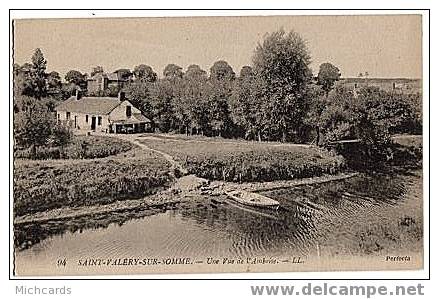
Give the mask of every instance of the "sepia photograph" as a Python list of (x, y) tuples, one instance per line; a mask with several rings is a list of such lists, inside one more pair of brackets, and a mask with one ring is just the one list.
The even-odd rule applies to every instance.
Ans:
[(61, 18), (14, 18), (11, 30), (11, 161), (13, 260), (13, 275), (19, 277), (118, 275), (143, 274), (371, 271), (424, 270), (425, 214), (423, 140), (423, 107), (429, 103), (424, 97), (423, 67), (423, 16), (418, 14), (298, 15), (257, 15), (251, 16), (117, 17)]

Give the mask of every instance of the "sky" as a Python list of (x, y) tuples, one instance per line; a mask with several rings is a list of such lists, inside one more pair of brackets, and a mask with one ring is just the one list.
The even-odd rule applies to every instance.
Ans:
[(48, 63), (47, 67), (48, 71), (57, 71), (63, 76), (72, 69), (90, 73), (93, 66), (101, 65), (108, 73), (120, 68), (132, 69), (138, 64), (148, 64), (161, 76), (165, 66), (170, 63), (180, 65), (184, 70), (191, 64), (198, 64), (207, 72), (216, 60), (226, 60), (238, 75), (242, 66), (251, 64), (253, 54), (258, 42), (262, 42), (265, 35), (282, 28), (286, 31), (294, 30), (305, 39), (312, 58), (311, 69), (317, 75), (319, 64), (329, 62), (339, 67), (343, 77), (355, 77), (361, 72), (368, 72), (370, 77), (397, 78), (422, 78), (422, 18), (418, 15), (394, 15), (364, 16), (277, 16), (255, 17), (203, 17), (83, 19), (23, 19), (14, 21), (14, 62), (21, 64), (30, 61), (35, 48), (41, 48)]

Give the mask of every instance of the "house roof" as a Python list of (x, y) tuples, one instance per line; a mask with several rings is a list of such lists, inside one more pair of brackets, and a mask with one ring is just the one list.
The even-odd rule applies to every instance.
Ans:
[(64, 111), (82, 113), (94, 114), (107, 115), (122, 102), (117, 98), (111, 97), (82, 97), (78, 101), (74, 95), (57, 106), (56, 109), (58, 111)]
[(127, 119), (120, 120), (116, 120), (112, 121), (114, 123), (123, 124), (127, 124), (144, 123), (148, 123), (152, 121), (140, 113), (134, 113)]

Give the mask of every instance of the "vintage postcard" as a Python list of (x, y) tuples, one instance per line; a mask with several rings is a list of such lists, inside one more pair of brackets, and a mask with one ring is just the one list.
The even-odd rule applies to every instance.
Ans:
[(11, 94), (12, 210), (14, 276), (61, 276), (121, 274), (332, 271), (419, 270), (424, 268), (424, 206), (429, 202), (423, 195), (423, 125), (423, 105), (428, 105), (428, 99), (423, 99), (422, 15), (411, 14), (363, 15), (306, 15), (193, 17), (67, 18), (16, 18), (12, 21)]

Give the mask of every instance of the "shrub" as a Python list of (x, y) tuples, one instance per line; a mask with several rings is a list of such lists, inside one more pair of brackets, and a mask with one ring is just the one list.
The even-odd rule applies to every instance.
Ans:
[(58, 133), (58, 141), (51, 144), (59, 144), (56, 146), (41, 146), (35, 149), (35, 153), (33, 156), (31, 149), (27, 148), (19, 150), (16, 150), (14, 154), (15, 158), (21, 158), (41, 160), (52, 159), (85, 159), (102, 158), (122, 153), (131, 150), (133, 147), (131, 143), (110, 137), (98, 136), (75, 136), (68, 145), (62, 146), (59, 140), (68, 138), (69, 131), (64, 131), (60, 130)]
[(181, 163), (190, 173), (208, 179), (241, 182), (285, 180), (296, 178), (301, 178), (338, 173), (344, 166), (344, 159), (326, 150), (315, 147), (308, 147), (261, 143), (216, 141), (190, 142), (175, 140), (158, 141), (147, 140), (148, 146), (168, 153)]
[(156, 155), (152, 155), (141, 160), (126, 160), (88, 161), (71, 163), (35, 162), (20, 161), (14, 168), (14, 214), (19, 215), (69, 206), (71, 207), (110, 203), (119, 200), (139, 198), (152, 194), (168, 185), (172, 179), (168, 169), (169, 165), (163, 159)]

